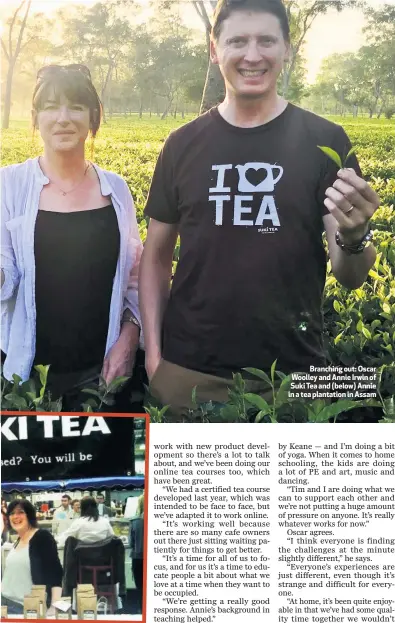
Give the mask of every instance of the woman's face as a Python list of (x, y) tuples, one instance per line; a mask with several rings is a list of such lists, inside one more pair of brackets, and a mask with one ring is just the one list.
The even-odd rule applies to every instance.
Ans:
[(89, 108), (82, 104), (72, 103), (63, 95), (59, 98), (56, 98), (54, 93), (50, 93), (43, 105), (41, 110), (37, 113), (33, 112), (33, 122), (37, 125), (46, 148), (55, 152), (69, 152), (81, 147), (83, 148), (90, 129), (90, 115)]
[(7, 509), (7, 505), (6, 501), (3, 500), (1, 503), (1, 506), (2, 510), (6, 511)]
[(24, 532), (29, 529), (30, 525), (26, 514), (24, 510), (20, 506), (16, 506), (12, 511), (9, 517), (11, 526), (18, 534)]
[(79, 502), (75, 502), (73, 506), (73, 509), (75, 513), (80, 513), (80, 502), (78, 501)]

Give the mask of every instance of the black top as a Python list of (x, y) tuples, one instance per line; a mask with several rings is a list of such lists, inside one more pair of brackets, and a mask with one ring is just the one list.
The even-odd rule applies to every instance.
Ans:
[[(244, 367), (254, 367), (267, 370), (277, 358), (277, 369), (286, 372), (307, 370), (310, 365), (325, 364), (322, 336), (323, 326), (321, 309), (326, 273), (326, 257), (322, 239), (325, 191), (336, 179), (337, 167), (317, 146), (330, 146), (343, 157), (349, 150), (350, 143), (342, 127), (289, 103), (284, 112), (270, 122), (256, 128), (238, 128), (225, 121), (216, 108), (174, 131), (168, 138), (158, 159), (146, 208), (146, 214), (161, 222), (178, 224), (181, 242), (179, 260), (164, 318), (163, 356), (166, 360), (188, 368), (229, 378)], [(353, 155), (347, 163), (361, 173), (356, 159)]]
[(35, 290), (37, 315), (36, 322), (36, 347), (35, 364), (50, 364), (52, 372), (64, 373), (84, 370), (101, 363), (104, 357), (109, 321), (109, 314), (113, 283), (119, 254), (120, 238), (117, 219), (113, 205), (98, 209), (63, 213), (39, 210), (37, 218), (35, 232), (35, 247), (36, 281)]
[(51, 591), (52, 587), (62, 587), (62, 582), (63, 570), (59, 559), (56, 541), (53, 537), (50, 532), (44, 529), (39, 529), (28, 542), (31, 573), (33, 585), (45, 585), (47, 594), (47, 605), (49, 605), (51, 600)]

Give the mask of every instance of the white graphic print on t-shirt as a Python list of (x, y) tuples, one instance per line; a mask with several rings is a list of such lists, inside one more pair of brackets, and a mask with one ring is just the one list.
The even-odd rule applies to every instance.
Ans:
[[(216, 186), (209, 188), (209, 201), (215, 201), (215, 224), (221, 226), (223, 222), (224, 203), (231, 201), (231, 187), (225, 185), (226, 172), (233, 169), (237, 169), (239, 178), (238, 185), (238, 192), (247, 194), (234, 194), (233, 217), (233, 226), (255, 226), (260, 227), (259, 232), (268, 233), (276, 231), (280, 223), (274, 197), (273, 195), (263, 193), (273, 193), (276, 185), (283, 175), (283, 169), (280, 165), (258, 162), (249, 162), (242, 165), (223, 164), (217, 165), (212, 165), (212, 170), (217, 172)], [(259, 193), (263, 195), (259, 211), (255, 221), (247, 216), (252, 214), (252, 206), (247, 203), (252, 202), (255, 196), (251, 193)], [(265, 175), (264, 179), (255, 184), (250, 181), (247, 176), (250, 171), (257, 172), (263, 171)], [(264, 221), (271, 221), (271, 226), (262, 228)]]

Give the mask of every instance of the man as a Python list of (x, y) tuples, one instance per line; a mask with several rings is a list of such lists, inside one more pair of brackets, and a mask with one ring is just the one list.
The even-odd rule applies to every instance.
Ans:
[(114, 515), (114, 511), (109, 507), (104, 504), (104, 495), (99, 493), (96, 497), (96, 501), (98, 505), (99, 515), (100, 516), (107, 517), (111, 517)]
[(73, 499), (72, 505), (73, 515), (73, 519), (76, 519), (80, 517), (81, 516), (80, 511), (80, 500), (78, 499), (74, 500)]
[[(151, 394), (163, 404), (170, 404), (174, 417), (182, 417), (191, 406), (192, 387), (197, 386), (197, 401), (226, 400), (233, 373), (250, 366), (268, 371), (276, 358), (278, 371), (308, 371), (310, 365), (325, 366), (321, 307), (326, 271), (326, 258), (322, 238), (325, 229), (334, 276), (347, 288), (358, 288), (364, 281), (377, 256), (370, 241), (369, 222), (379, 204), (379, 198), (363, 179), (355, 155), (346, 163), (353, 168), (340, 170), (317, 146), (329, 146), (344, 158), (351, 146), (343, 128), (291, 104), (277, 94), (276, 83), (290, 50), (289, 26), (284, 5), (280, 0), (219, 0), (214, 18), (211, 42), (211, 60), (220, 66), (227, 91), (222, 104), (170, 134), (157, 162), (145, 213), (151, 218), (140, 270), (140, 301), (146, 350), (146, 365)], [(171, 291), (170, 284), (173, 254), (178, 234), (181, 241), (179, 260)], [(256, 382), (249, 381), (248, 390), (260, 391)]]
[(74, 517), (74, 513), (71, 504), (71, 498), (68, 494), (64, 494), (61, 499), (61, 506), (54, 511), (52, 523), (52, 535), (59, 535), (63, 532), (70, 526), (72, 521)]

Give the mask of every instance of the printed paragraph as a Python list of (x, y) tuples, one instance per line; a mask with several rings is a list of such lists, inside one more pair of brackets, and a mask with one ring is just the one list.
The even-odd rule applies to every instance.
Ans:
[[(278, 620), (282, 623), (324, 623), (370, 622), (395, 623), (395, 540), (394, 536), (395, 500), (394, 472), (395, 458), (395, 443), (387, 440), (380, 443), (293, 443), (278, 443), (278, 483), (277, 494), (279, 537), (278, 556), (278, 594), (285, 602), (280, 608)], [(351, 597), (353, 590), (364, 597)], [(328, 598), (330, 593), (336, 596)]]
[(395, 540), (394, 536), (395, 502), (395, 429), (373, 424), (365, 427), (346, 424), (321, 427), (302, 424), (247, 428), (242, 425), (198, 424), (189, 426), (151, 425), (150, 487), (149, 492), (150, 519), (148, 553), (148, 619), (154, 623), (231, 623), (235, 621), (293, 623), (395, 623)]
[[(217, 614), (260, 614), (268, 612), (269, 597), (262, 594), (268, 594), (271, 573), (267, 548), (270, 542), (270, 488), (264, 483), (270, 476), (270, 453), (268, 443), (183, 443), (154, 444), (152, 470), (155, 493), (151, 510), (156, 522), (153, 539), (153, 551), (155, 558), (154, 595), (162, 598), (165, 605), (155, 611), (154, 622), (190, 623), (212, 623)], [(240, 592), (229, 599), (217, 598), (218, 592), (223, 589)]]

